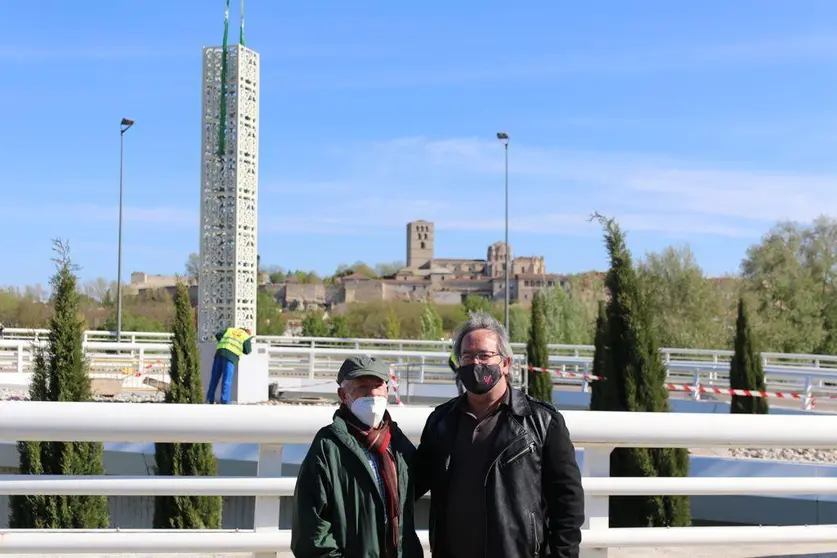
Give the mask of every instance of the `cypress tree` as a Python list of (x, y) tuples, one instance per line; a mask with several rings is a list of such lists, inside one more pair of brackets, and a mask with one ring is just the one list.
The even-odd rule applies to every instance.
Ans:
[[(165, 396), (165, 403), (203, 404), (203, 392), (200, 371), (200, 363), (195, 325), (187, 287), (184, 283), (178, 282), (174, 299), (175, 310), (171, 351), (170, 384)], [(221, 529), (222, 501), (221, 496), (157, 496), (155, 500), (153, 527), (157, 529)], [(170, 476), (217, 476), (217, 465), (210, 443), (155, 443), (156, 474)]]
[[(599, 301), (598, 306), (598, 312), (595, 329), (593, 364), (591, 374), (601, 378), (606, 378), (607, 334), (608, 336), (606, 305), (605, 301)], [(607, 399), (608, 392), (605, 384), (605, 380), (598, 380), (590, 383), (590, 390), (591, 394), (590, 405), (590, 410), (596, 411), (601, 410), (607, 410), (611, 408)]]
[[(53, 312), (50, 322), (47, 346), (35, 350), (35, 367), (30, 389), (30, 399), (34, 401), (73, 402), (88, 402), (92, 400), (90, 380), (82, 347), (84, 325), (80, 315), (80, 303), (75, 272), (77, 268), (71, 261), (67, 244), (57, 239), (54, 243), (56, 272), (51, 279)], [(109, 511), (106, 496), (11, 496), (9, 524), (13, 528), (45, 528), (52, 529), (105, 528), (109, 527)], [(102, 443), (86, 442), (18, 442), (21, 474), (67, 475), (104, 475)]]
[[(621, 229), (613, 220), (597, 216), (605, 229), (605, 241), (610, 259), (610, 267), (606, 277), (606, 285), (610, 297), (606, 308), (607, 324), (606, 347), (603, 361), (606, 380), (601, 387), (605, 395), (603, 399), (608, 410), (627, 412), (669, 412), (668, 393), (665, 387), (666, 371), (654, 333), (652, 317), (644, 300), (636, 272)], [(641, 527), (684, 526), (690, 523), (689, 499), (684, 496), (633, 496), (610, 498), (610, 527)], [(616, 448), (611, 455), (611, 477), (664, 477), (687, 476), (689, 465), (687, 449), (661, 448)]]
[[(544, 294), (536, 291), (532, 302), (530, 328), (527, 346), (527, 359), (529, 365), (538, 368), (548, 368), (548, 353), (546, 319), (544, 311)], [(528, 389), (531, 397), (552, 403), (553, 386), (550, 373), (537, 370), (530, 370), (528, 374)]]
[[(761, 391), (765, 391), (765, 381), (762, 361), (756, 348), (753, 332), (749, 322), (748, 309), (743, 298), (739, 298), (738, 313), (736, 325), (736, 333), (734, 341), (734, 353), (730, 365), (730, 389), (743, 389)], [(767, 399), (759, 397), (732, 396), (730, 413), (755, 414), (767, 414), (769, 410)]]

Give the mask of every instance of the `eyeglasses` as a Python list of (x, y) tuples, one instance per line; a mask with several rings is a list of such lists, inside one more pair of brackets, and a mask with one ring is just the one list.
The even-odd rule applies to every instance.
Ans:
[(461, 353), (461, 362), (486, 362), (491, 359), (497, 356), (502, 356), (498, 352), (483, 351), (476, 353)]

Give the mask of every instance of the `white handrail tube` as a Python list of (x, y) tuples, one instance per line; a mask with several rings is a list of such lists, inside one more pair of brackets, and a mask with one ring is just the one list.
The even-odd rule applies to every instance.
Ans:
[[(101, 477), (49, 475), (0, 475), (0, 495), (46, 495), (161, 496), (235, 496), (286, 497), (293, 496), (297, 478), (293, 477), (260, 478), (256, 477), (194, 477), (172, 476), (105, 476)], [(659, 477), (655, 478), (613, 477), (582, 477), (585, 496), (698, 495), (746, 495), (750, 494), (771, 495), (837, 494), (837, 478), (821, 477), (762, 477), (752, 478), (730, 477)]]
[[(332, 419), (333, 407), (279, 406), (157, 405), (151, 413), (145, 404), (13, 402), (0, 402), (0, 440), (41, 440), (131, 442), (256, 442), (260, 444), (258, 478), (200, 477), (67, 477), (0, 475), (0, 494), (205, 495), (255, 495), (254, 530), (220, 531), (0, 530), (0, 553), (188, 553), (249, 552), (267, 556), (289, 548), (290, 531), (278, 529), (279, 496), (292, 494), (296, 479), (280, 477), (282, 443), (309, 444), (315, 433)], [(570, 411), (563, 413), (575, 445), (585, 451), (583, 467), (587, 520), (582, 532), (582, 557), (607, 557), (609, 546), (634, 547), (834, 542), (837, 538), (837, 525), (809, 527), (726, 527), (609, 529), (607, 499), (610, 495), (837, 494), (837, 478), (608, 478), (610, 449), (614, 447), (743, 447), (834, 448), (837, 416), (714, 415), (677, 413), (623, 413)], [(392, 416), (410, 438), (416, 443), (431, 409), (412, 407), (393, 407)], [(420, 531), (420, 538), (426, 546), (428, 532)]]
[(200, 477), (178, 476), (105, 476), (97, 477), (85, 476), (41, 475), (0, 475), (0, 495), (60, 495), (75, 496), (90, 495), (119, 496), (267, 496), (271, 497), (292, 496), (296, 482), (296, 477), (259, 478), (255, 477)]
[[(156, 405), (150, 414), (148, 404), (0, 401), (0, 440), (136, 442), (240, 442), (244, 440), (266, 444), (309, 444), (316, 430), (332, 420), (333, 408), (318, 406), (203, 405), (175, 404)], [(837, 429), (837, 415), (806, 416), (667, 413), (662, 421), (659, 413), (583, 411), (564, 411), (563, 415), (576, 444), (582, 447), (597, 445), (619, 447), (671, 447), (834, 448)], [(431, 409), (426, 407), (393, 407), (390, 411), (394, 419), (409, 438), (417, 442)]]

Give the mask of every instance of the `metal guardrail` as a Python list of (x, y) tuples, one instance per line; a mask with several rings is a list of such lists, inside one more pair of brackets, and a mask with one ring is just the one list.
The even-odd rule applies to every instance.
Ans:
[[(0, 476), (0, 494), (175, 495), (256, 495), (253, 530), (0, 530), (0, 553), (100, 553), (251, 552), (261, 558), (289, 549), (290, 531), (279, 529), (280, 496), (292, 496), (296, 479), (281, 476), (283, 444), (309, 444), (315, 433), (332, 419), (332, 407), (181, 405), (159, 405), (151, 415), (142, 404), (122, 404), (117, 414), (107, 405), (84, 403), (0, 402), (0, 439), (48, 441), (259, 443), (257, 477), (128, 477)], [(833, 542), (837, 525), (815, 526), (636, 528), (608, 528), (610, 495), (706, 495), (837, 494), (836, 480), (828, 477), (692, 478), (610, 478), (610, 452), (617, 447), (658, 447), (703, 448), (728, 447), (769, 448), (833, 448), (837, 416), (806, 416), (667, 414), (664, 421), (655, 413), (615, 413), (571, 411), (563, 413), (574, 444), (585, 452), (582, 469), (586, 517), (582, 530), (581, 557), (606, 558), (611, 547), (719, 546), (771, 543), (795, 544)], [(431, 408), (422, 407), (393, 407), (390, 413), (408, 437), (417, 443)], [(427, 531), (419, 531), (420, 541), (427, 546)]]
[[(314, 379), (332, 379), (343, 360), (351, 354), (374, 354), (392, 363), (399, 375), (409, 369), (411, 382), (435, 382), (452, 383), (453, 377), (447, 363), (449, 353), (422, 341), (403, 341), (373, 340), (375, 345), (357, 340), (339, 345), (344, 340), (329, 340), (334, 346), (317, 345), (317, 340), (288, 346), (288, 338), (263, 337), (258, 340), (269, 343), (269, 375), (273, 378), (288, 377)], [(91, 377), (106, 379), (123, 379), (123, 389), (139, 390), (151, 388), (145, 384), (146, 376), (165, 383), (170, 359), (170, 344), (145, 342), (129, 343), (86, 341), (84, 346), (90, 365)], [(817, 359), (799, 358), (817, 355), (780, 355), (766, 354), (764, 366), (768, 391), (804, 394), (800, 404), (807, 410), (816, 400), (837, 399), (837, 367), (822, 365), (831, 363), (828, 356)], [(662, 349), (668, 372), (668, 382), (680, 385), (729, 388), (729, 351), (672, 350)], [(37, 341), (0, 339), (0, 372), (31, 373), (34, 347), (46, 344), (42, 338)], [(578, 347), (573, 347), (574, 355), (552, 353), (549, 358), (549, 366), (555, 370), (585, 375), (591, 373), (592, 353), (584, 355)], [(513, 371), (514, 384), (525, 386), (527, 375), (525, 351), (515, 356)], [(583, 391), (589, 390), (589, 381), (583, 378), (565, 377), (555, 374), (552, 381), (558, 386), (576, 386)], [(715, 396), (692, 392), (691, 397), (696, 400)]]
[[(416, 348), (432, 351), (449, 351), (451, 347), (451, 340), (433, 340), (354, 338), (311, 337), (291, 336), (258, 336), (258, 340), (273, 346), (282, 347), (341, 348), (393, 350), (409, 350)], [(819, 368), (837, 371), (837, 355), (798, 354), (788, 353), (762, 352), (761, 356), (765, 364)], [(673, 360), (696, 362), (725, 363), (733, 354), (732, 350), (660, 348), (661, 353), (666, 361)], [(155, 344), (170, 343), (171, 333), (163, 332), (138, 332), (122, 331), (123, 343), (130, 344), (150, 343)], [(594, 345), (549, 344), (550, 355), (560, 356), (593, 357)], [(5, 340), (31, 341), (44, 338), (49, 332), (45, 329), (6, 328), (0, 341)], [(116, 332), (89, 330), (84, 333), (84, 342), (115, 342)], [(520, 353), (525, 352), (525, 343), (512, 343), (513, 350)]]

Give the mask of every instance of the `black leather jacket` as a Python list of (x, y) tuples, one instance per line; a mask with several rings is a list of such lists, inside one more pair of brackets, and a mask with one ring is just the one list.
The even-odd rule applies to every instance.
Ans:
[[(496, 427), (490, 464), (485, 474), (487, 521), (486, 558), (510, 558), (540, 556), (555, 558), (576, 558), (581, 537), (580, 529), (584, 520), (584, 500), (580, 473), (564, 418), (552, 405), (533, 399), (516, 389), (512, 389), (510, 404), (501, 410), (502, 415)], [(458, 421), (456, 405), (459, 397), (437, 407), (428, 418), (413, 464), (417, 498), (431, 490), (430, 531), (431, 551), (435, 557), (446, 558), (448, 537), (455, 537), (457, 533), (446, 533), (444, 514), (449, 484), (448, 469)]]

